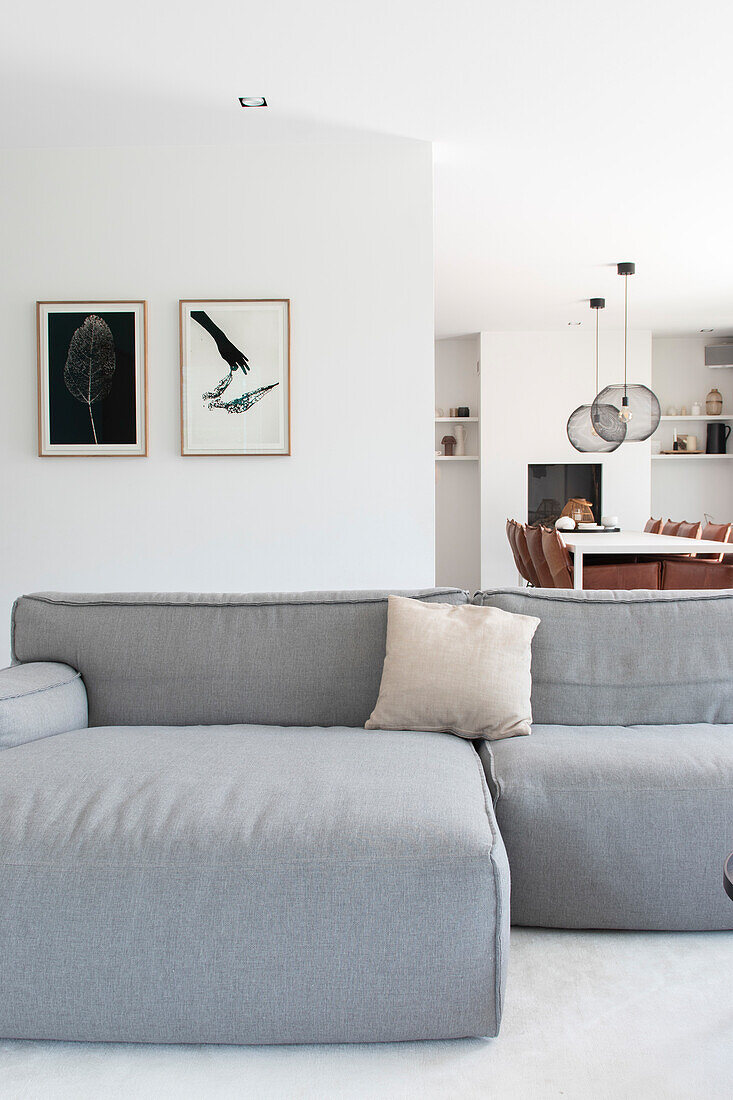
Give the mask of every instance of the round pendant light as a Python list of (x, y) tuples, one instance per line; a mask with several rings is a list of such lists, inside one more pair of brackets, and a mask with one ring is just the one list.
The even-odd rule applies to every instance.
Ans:
[[(626, 262), (617, 264), (617, 272), (624, 277), (624, 383), (609, 385), (596, 396), (591, 408), (591, 419), (594, 428), (601, 437), (610, 441), (616, 436), (616, 421), (624, 422), (626, 428), (625, 442), (644, 441), (653, 434), (660, 422), (661, 410), (658, 399), (651, 389), (642, 384), (627, 383), (628, 341), (628, 276), (635, 274), (635, 263)], [(609, 420), (609, 409), (613, 410)]]
[[(598, 417), (606, 430), (603, 435), (594, 428), (591, 405), (581, 405), (572, 412), (567, 422), (567, 436), (574, 448), (580, 452), (608, 453), (616, 450), (626, 437), (627, 425), (619, 418), (619, 409), (601, 403), (598, 407)], [(598, 392), (599, 350), (599, 311), (605, 307), (605, 298), (592, 298), (589, 304), (596, 314), (595, 353), (595, 391)]]

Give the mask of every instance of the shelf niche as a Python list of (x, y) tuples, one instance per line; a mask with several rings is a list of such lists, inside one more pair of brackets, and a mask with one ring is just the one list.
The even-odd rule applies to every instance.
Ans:
[(450, 425), (464, 424), (467, 430), (466, 454), (449, 456), (435, 453), (436, 496), (435, 501), (435, 533), (436, 585), (461, 587), (473, 592), (480, 588), (481, 531), (480, 510), (480, 430), (478, 413), (480, 406), (480, 338), (477, 334), (435, 341), (435, 407), (445, 409), (467, 406), (472, 414), (467, 417), (434, 417), (435, 452), (442, 452), (441, 438), (451, 434)]

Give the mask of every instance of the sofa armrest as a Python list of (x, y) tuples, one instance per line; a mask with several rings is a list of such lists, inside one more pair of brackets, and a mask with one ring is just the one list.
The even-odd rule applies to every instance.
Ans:
[(88, 713), (86, 689), (79, 673), (65, 664), (45, 662), (33, 662), (0, 669), (0, 750), (17, 746), (26, 742), (57, 734), (88, 727)]

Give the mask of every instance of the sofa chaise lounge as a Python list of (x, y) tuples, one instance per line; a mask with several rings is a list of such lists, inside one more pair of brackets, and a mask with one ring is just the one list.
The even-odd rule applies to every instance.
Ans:
[[(476, 601), (540, 616), (533, 652), (533, 735), (478, 746), (449, 734), (363, 730), (377, 697), (385, 650), (386, 592), (265, 596), (37, 594), (20, 598), (13, 611), (13, 665), (0, 676), (0, 1037), (165, 1042), (268, 1043), (379, 1041), (495, 1035), (500, 1025), (508, 950), (510, 855), (514, 922), (566, 927), (733, 928), (733, 909), (720, 888), (722, 860), (733, 844), (733, 595), (577, 594), (499, 590), (477, 594)], [(460, 589), (436, 589), (408, 594), (432, 602), (466, 603)]]

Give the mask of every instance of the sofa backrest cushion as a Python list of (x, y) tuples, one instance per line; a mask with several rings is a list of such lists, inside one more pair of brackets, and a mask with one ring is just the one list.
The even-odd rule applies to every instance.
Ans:
[(536, 724), (611, 725), (699, 723), (733, 723), (733, 592), (550, 591), (510, 588), (477, 592), (473, 602), (541, 619), (532, 643), (532, 711)]
[[(87, 594), (41, 593), (20, 597), (13, 610), (13, 656), (15, 661), (55, 661), (79, 670), (87, 690), (90, 726), (159, 724), (172, 725), (245, 723), (285, 725), (363, 726), (377, 701), (385, 653), (388, 592), (355, 592), (243, 595), (173, 594)], [(399, 593), (434, 602), (466, 603), (468, 594), (455, 588)]]

